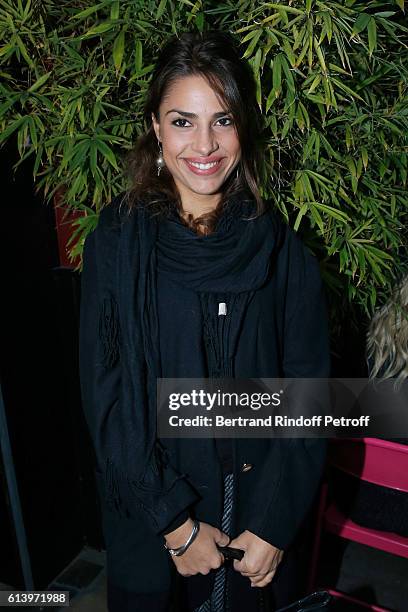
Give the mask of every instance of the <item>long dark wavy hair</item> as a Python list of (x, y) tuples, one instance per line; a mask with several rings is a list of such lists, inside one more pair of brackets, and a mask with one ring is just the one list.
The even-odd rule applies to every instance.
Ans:
[(152, 113), (160, 121), (159, 106), (170, 85), (177, 79), (193, 75), (203, 76), (225, 104), (235, 123), (241, 148), (241, 157), (237, 171), (233, 171), (223, 184), (220, 202), (215, 210), (194, 220), (190, 217), (186, 222), (193, 230), (206, 234), (213, 230), (225, 203), (229, 198), (243, 189), (248, 190), (256, 202), (256, 215), (262, 214), (265, 207), (258, 187), (261, 150), (262, 117), (256, 99), (254, 78), (250, 66), (240, 56), (237, 41), (230, 33), (219, 31), (208, 31), (203, 33), (187, 32), (178, 37), (174, 36), (164, 45), (158, 57), (147, 94), (144, 110), (144, 119), (147, 130), (138, 139), (134, 147), (125, 157), (125, 172), (129, 185), (124, 198), (130, 211), (133, 207), (140, 204), (151, 207), (153, 214), (169, 212), (169, 202), (176, 203), (177, 209), (181, 211), (180, 195), (171, 174), (165, 166), (158, 177), (155, 162), (159, 153), (158, 144), (151, 118)]

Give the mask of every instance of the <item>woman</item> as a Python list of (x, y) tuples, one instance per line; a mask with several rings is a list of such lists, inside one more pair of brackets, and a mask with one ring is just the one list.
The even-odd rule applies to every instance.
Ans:
[[(170, 610), (176, 590), (179, 598), (174, 610), (256, 610), (260, 592), (273, 596), (275, 605), (285, 605), (298, 593), (287, 577), (293, 548), (318, 486), (326, 451), (325, 440), (281, 439), (156, 439), (156, 378), (237, 377), (328, 377), (329, 357), (325, 308), (318, 265), (294, 233), (274, 215), (260, 195), (258, 171), (260, 120), (251, 71), (241, 58), (233, 37), (218, 31), (201, 34), (188, 33), (169, 41), (160, 54), (146, 99), (145, 116), (149, 128), (140, 138), (129, 160), (130, 189), (102, 210), (97, 229), (86, 239), (83, 262), (80, 331), (80, 366), (83, 406), (95, 448), (107, 557), (109, 611)], [(242, 561), (226, 562), (216, 544), (244, 549)], [(179, 556), (168, 552), (189, 543)]]

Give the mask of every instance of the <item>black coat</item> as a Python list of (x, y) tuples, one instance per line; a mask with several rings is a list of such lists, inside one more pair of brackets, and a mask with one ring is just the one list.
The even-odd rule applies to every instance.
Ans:
[[(271, 265), (268, 281), (255, 295), (248, 307), (235, 357), (235, 376), (240, 378), (259, 377), (329, 377), (329, 352), (325, 303), (318, 263), (291, 229), (284, 227), (278, 253)], [(232, 443), (235, 484), (235, 494), (232, 539), (246, 529), (285, 551), (290, 547), (315, 496), (325, 460), (326, 441), (317, 439), (234, 439)], [(163, 546), (163, 530), (154, 530), (148, 516), (141, 505), (139, 513), (127, 518), (106, 507), (104, 474), (97, 468), (97, 476), (102, 506), (109, 579), (124, 589), (139, 592), (163, 591), (170, 587), (172, 561)], [(98, 419), (98, 409), (87, 401), (89, 386), (94, 384), (92, 378), (93, 354), (89, 347), (98, 342), (95, 320), (98, 312), (98, 282), (102, 282), (100, 261), (109, 251), (109, 242), (117, 230), (109, 232), (116, 216), (111, 205), (104, 209), (94, 238), (89, 239), (82, 280), (80, 342), (82, 347), (80, 357), (81, 379), (85, 413), (93, 439), (101, 433), (103, 411)], [(222, 513), (222, 470), (214, 441), (206, 439), (184, 440), (166, 439), (163, 444), (167, 450), (169, 462), (176, 471), (185, 474), (196, 493), (195, 503), (189, 504), (189, 512), (198, 519), (219, 527)], [(188, 361), (174, 358), (182, 342), (194, 342), (189, 333), (189, 321), (197, 312), (197, 303), (193, 293), (160, 277), (158, 283), (158, 300), (164, 377), (196, 377), (198, 372), (189, 372)], [(171, 524), (179, 513), (162, 503), (162, 511), (167, 513), (160, 524)], [(209, 590), (214, 571), (207, 576), (192, 577), (207, 580)], [(124, 430), (122, 444), (127, 444)]]

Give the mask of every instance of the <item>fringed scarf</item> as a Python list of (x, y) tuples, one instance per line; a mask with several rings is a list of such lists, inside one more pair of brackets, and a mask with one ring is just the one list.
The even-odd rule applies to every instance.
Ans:
[[(168, 462), (166, 451), (156, 439), (156, 379), (161, 376), (156, 287), (156, 271), (162, 270), (177, 283), (187, 286), (199, 295), (203, 316), (203, 336), (208, 358), (210, 377), (234, 376), (233, 362), (241, 325), (247, 306), (253, 295), (267, 280), (272, 254), (277, 242), (279, 233), (274, 217), (267, 212), (254, 219), (255, 204), (245, 191), (227, 201), (214, 235), (201, 236), (184, 227), (172, 217), (152, 217), (142, 205), (129, 216), (120, 213), (121, 195), (102, 211), (97, 228), (85, 243), (82, 285), (80, 344), (84, 408), (93, 434), (98, 464), (105, 477), (107, 500), (110, 508), (125, 516), (136, 516), (142, 507), (156, 532), (160, 532), (182, 510), (200, 498), (183, 474), (176, 472)], [(226, 316), (218, 316), (217, 307), (221, 302), (227, 305)], [(92, 304), (99, 309), (99, 320), (95, 321), (97, 313), (92, 311)], [(96, 291), (97, 299), (92, 302), (91, 291)], [(97, 354), (90, 355), (93, 344)]]

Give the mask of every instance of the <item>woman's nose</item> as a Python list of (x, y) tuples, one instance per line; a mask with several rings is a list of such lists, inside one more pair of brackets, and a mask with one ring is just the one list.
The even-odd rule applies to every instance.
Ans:
[(211, 128), (206, 127), (202, 127), (197, 130), (194, 140), (193, 145), (193, 149), (198, 153), (204, 156), (208, 155), (218, 148), (216, 140), (215, 135)]

